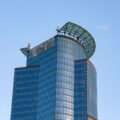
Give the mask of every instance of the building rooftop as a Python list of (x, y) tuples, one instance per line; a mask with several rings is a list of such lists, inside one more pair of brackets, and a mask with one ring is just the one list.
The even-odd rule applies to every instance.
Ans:
[[(61, 35), (69, 37), (75, 40), (76, 41), (83, 47), (86, 54), (86, 57), (89, 58), (94, 54), (96, 46), (95, 41), (91, 34), (86, 30), (80, 26), (71, 22), (67, 22), (64, 26), (59, 29), (57, 29), (58, 35)], [(50, 39), (47, 41), (31, 49), (30, 50), (31, 57), (33, 57), (39, 54), (43, 51), (51, 47), (51, 45), (48, 43), (52, 43), (52, 46), (54, 45), (53, 39), (54, 38)], [(25, 56), (27, 56), (27, 54), (28, 48), (24, 48), (20, 49)]]

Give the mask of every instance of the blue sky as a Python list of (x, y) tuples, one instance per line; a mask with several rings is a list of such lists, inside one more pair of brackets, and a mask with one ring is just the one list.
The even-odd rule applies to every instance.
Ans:
[(30, 42), (32, 47), (42, 42), (55, 35), (57, 31), (55, 31), (57, 26), (62, 27), (66, 22), (70, 21), (80, 25), (86, 29), (92, 34), (95, 39), (96, 43), (96, 51), (92, 58), (90, 59), (96, 67), (98, 80), (97, 78), (98, 94), (98, 114), (99, 120), (119, 120), (120, 109), (120, 76), (119, 78), (120, 70), (119, 71), (120, 63), (120, 6), (120, 0), (0, 0), (0, 120), (10, 120), (11, 105), (12, 99), (12, 92), (13, 82), (14, 68), (17, 67), (25, 66), (26, 60), (25, 56), (21, 53), (19, 49), (27, 46), (28, 42)]

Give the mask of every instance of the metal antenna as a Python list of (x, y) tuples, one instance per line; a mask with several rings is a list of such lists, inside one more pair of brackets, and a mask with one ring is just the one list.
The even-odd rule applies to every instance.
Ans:
[(56, 29), (57, 33), (57, 35), (60, 31), (59, 27), (58, 25)]
[(31, 46), (29, 42), (28, 44), (28, 48), (27, 46), (28, 49), (29, 51)]

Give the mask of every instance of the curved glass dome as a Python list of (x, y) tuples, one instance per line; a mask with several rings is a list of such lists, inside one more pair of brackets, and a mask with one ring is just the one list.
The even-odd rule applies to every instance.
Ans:
[(76, 24), (69, 22), (67, 22), (63, 27), (58, 30), (57, 30), (59, 34), (63, 34), (64, 35), (72, 38), (79, 42), (82, 47), (84, 48), (86, 55), (87, 58), (90, 58), (93, 54), (95, 50), (95, 46), (96, 47), (94, 39), (90, 33), (86, 30), (80, 26)]

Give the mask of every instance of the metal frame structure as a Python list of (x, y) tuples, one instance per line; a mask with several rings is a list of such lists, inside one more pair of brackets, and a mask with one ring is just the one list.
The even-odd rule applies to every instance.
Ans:
[(54, 37), (53, 37), (49, 39), (41, 44), (40, 44), (35, 47), (31, 49), (30, 50), (30, 45), (27, 46), (29, 47), (23, 48), (20, 49), (22, 53), (26, 56), (27, 56), (29, 50), (30, 54), (31, 59), (33, 57), (34, 57), (48, 49), (49, 49), (54, 46)]
[(51, 38), (41, 44), (38, 45), (30, 50), (30, 56), (31, 58), (36, 56), (41, 53), (49, 49), (54, 46), (54, 37)]
[(62, 28), (58, 29), (57, 30), (58, 34), (61, 35), (67, 36), (72, 38), (78, 42), (79, 42), (82, 47), (84, 48), (86, 55), (87, 58), (90, 58), (93, 54), (95, 50), (96, 47), (94, 39), (90, 33), (86, 30), (80, 26), (71, 22), (67, 22)]

